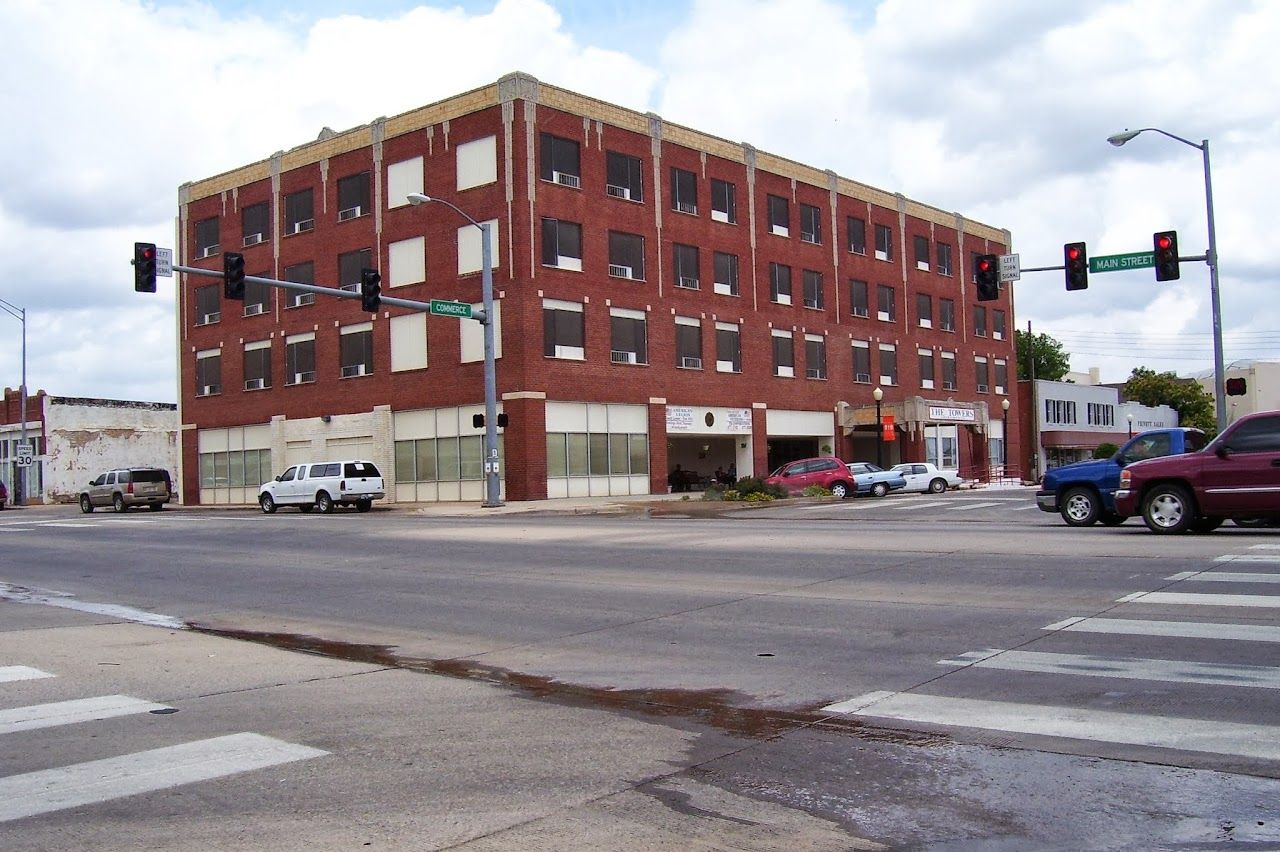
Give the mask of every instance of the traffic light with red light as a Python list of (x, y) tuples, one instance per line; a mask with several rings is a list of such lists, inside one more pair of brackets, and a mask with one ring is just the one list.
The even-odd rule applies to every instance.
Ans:
[(227, 252), (223, 254), (224, 268), (224, 295), (226, 299), (243, 301), (245, 297), (245, 264), (243, 254)]
[(1230, 378), (1225, 380), (1225, 392), (1227, 396), (1242, 396), (1246, 394), (1246, 379), (1241, 376), (1236, 378)]
[(135, 242), (135, 246), (133, 263), (135, 274), (135, 291), (154, 293), (157, 289), (157, 257), (155, 244)]
[(1179, 256), (1176, 231), (1157, 232), (1153, 235), (1154, 263), (1157, 281), (1163, 281), (1176, 280), (1180, 278)]
[(380, 284), (381, 278), (380, 274), (376, 269), (368, 268), (362, 268), (361, 275), (360, 293), (361, 297), (361, 306), (364, 311), (370, 313), (376, 312), (380, 305)]
[(997, 255), (991, 254), (975, 255), (975, 267), (974, 271), (978, 294), (978, 301), (988, 301), (997, 300), (999, 296), (999, 259)]
[(1066, 289), (1070, 291), (1087, 289), (1089, 267), (1086, 243), (1082, 242), (1064, 244), (1064, 261)]

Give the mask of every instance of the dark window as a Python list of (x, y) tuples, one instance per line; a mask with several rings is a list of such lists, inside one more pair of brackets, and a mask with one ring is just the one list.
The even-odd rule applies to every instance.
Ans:
[(894, 321), (896, 317), (895, 291), (891, 286), (883, 285), (877, 285), (877, 299), (878, 319), (888, 321)]
[(606, 190), (609, 195), (637, 202), (643, 202), (642, 164), (639, 158), (611, 151), (606, 153)]
[(377, 467), (371, 462), (348, 462), (343, 465), (342, 475), (349, 478), (370, 477), (381, 477), (381, 474)]
[(784, 236), (789, 236), (789, 201), (785, 198), (768, 194), (767, 201), (768, 222), (771, 232)]
[(854, 345), (852, 349), (853, 361), (854, 381), (858, 383), (870, 383), (871, 379), (870, 354), (870, 350), (868, 346), (864, 345)]
[(581, 245), (581, 224), (554, 219), (544, 218), (542, 222), (542, 265), (550, 266), (581, 271), (582, 250)]
[(196, 358), (196, 395), (201, 396), (217, 394), (221, 393), (221, 358), (220, 354)]
[(584, 353), (584, 317), (582, 311), (543, 307), (544, 325), (544, 354), (548, 357), (582, 357)]
[(580, 187), (580, 163), (579, 146), (577, 142), (552, 135), (544, 132), (540, 134), (541, 155), (540, 160), (540, 179), (576, 188)]
[[(267, 312), (270, 286), (264, 283), (252, 281), (246, 281), (245, 286), (243, 312), (244, 316), (253, 316)], [(251, 277), (269, 277), (264, 273), (256, 273)]]
[(739, 295), (739, 279), (738, 256), (734, 254), (715, 252), (713, 257), (714, 265), (714, 276), (715, 292), (728, 295)]
[(932, 300), (931, 295), (920, 293), (917, 296), (917, 311), (918, 323), (920, 327), (928, 328), (932, 327)]
[(675, 286), (688, 289), (699, 289), (699, 252), (698, 247), (673, 243), (673, 251)]
[(974, 332), (976, 336), (983, 337), (987, 337), (987, 312), (985, 306), (975, 306), (974, 311)]
[(736, 326), (732, 329), (724, 328), (717, 328), (716, 333), (717, 361), (730, 366), (730, 372), (741, 373), (741, 358), (740, 333)]
[(985, 359), (975, 361), (976, 390), (981, 393), (986, 393), (989, 389), (989, 364)]
[(869, 316), (868, 282), (859, 280), (849, 279), (851, 315), (865, 317)]
[[(1008, 386), (1007, 380), (1008, 376), (1008, 366), (1006, 362), (1002, 361), (997, 361), (994, 366), (995, 368), (995, 380), (997, 392), (1002, 394), (1007, 392)], [(1105, 425), (1112, 425), (1110, 417), (1112, 408), (1108, 405), (1107, 410), (1107, 421)]]
[(315, 342), (313, 337), (286, 343), (285, 385), (298, 384), (313, 382), (316, 380), (315, 371)]
[(266, 241), (270, 238), (269, 227), (269, 206), (268, 202), (263, 202), (244, 207), (242, 211), (242, 244), (246, 247)]
[(1280, 417), (1264, 416), (1242, 422), (1222, 444), (1229, 451), (1251, 453), (1274, 453), (1280, 451)]
[(948, 390), (956, 390), (956, 362), (954, 357), (942, 357), (942, 373), (943, 389)]
[(358, 291), (360, 287), (362, 269), (372, 267), (372, 253), (370, 248), (339, 254), (338, 263), (339, 288), (350, 291)]
[(647, 355), (646, 336), (647, 326), (645, 318), (611, 315), (611, 360), (615, 363), (634, 363), (643, 364), (647, 363)]
[(825, 339), (812, 339), (806, 335), (805, 341), (806, 377), (812, 379), (826, 379), (827, 373)]
[(700, 323), (694, 324), (686, 324), (678, 319), (675, 327), (676, 335), (676, 365), (683, 368), (702, 369), (702, 331)]
[[(314, 265), (311, 261), (286, 267), (284, 271), (284, 280), (296, 283), (314, 284)], [(315, 294), (299, 291), (287, 290), (288, 296), (287, 307), (295, 307), (314, 303)]]
[(195, 325), (202, 325), (220, 322), (220, 293), (223, 285), (214, 285), (200, 286), (195, 288)]
[(770, 264), (771, 290), (771, 301), (783, 304), (792, 304), (791, 273), (791, 267), (774, 262)]
[(785, 336), (774, 334), (772, 340), (774, 374), (780, 376), (794, 376), (794, 360), (793, 341), (790, 335)]
[(992, 309), (992, 331), (994, 339), (1004, 339), (1006, 332), (1006, 316), (1005, 311), (997, 309)]
[(847, 238), (849, 250), (854, 253), (866, 255), (866, 222), (861, 218), (849, 216), (847, 220)]
[(711, 182), (711, 216), (713, 220), (730, 223), (736, 223), (736, 185), (732, 183), (713, 178)]
[(801, 241), (818, 244), (822, 243), (821, 214), (820, 209), (815, 206), (802, 203), (799, 205), (800, 213)]
[(695, 173), (683, 169), (672, 167), (671, 172), (671, 187), (672, 209), (679, 211), (692, 214), (697, 214), (697, 186)]
[(314, 229), (313, 193), (311, 189), (307, 189), (286, 196), (285, 203), (285, 235), (308, 231)]
[(609, 231), (609, 275), (643, 281), (645, 277), (644, 256), (644, 238), (639, 235)]
[(342, 333), (340, 339), (341, 375), (345, 377), (365, 375), (371, 373), (373, 368), (372, 329), (352, 332)]
[(934, 385), (934, 358), (932, 352), (918, 352), (919, 368), (920, 372), (921, 384), (922, 388), (932, 388)]
[(918, 269), (925, 270), (929, 270), (929, 242), (927, 237), (916, 234), (913, 238), (913, 246), (914, 260)]
[(195, 225), (196, 258), (202, 258), (215, 254), (220, 251), (219, 234), (219, 221), (217, 217), (200, 220)]
[(370, 198), (370, 172), (339, 178), (337, 187), (338, 195), (338, 220), (342, 221), (360, 216), (371, 211)]
[(893, 256), (892, 239), (892, 234), (890, 226), (875, 225), (876, 251), (876, 258), (883, 260), (892, 260)]
[(805, 307), (819, 309), (824, 309), (823, 278), (822, 273), (811, 270), (804, 270), (802, 275), (803, 281), (803, 298)]
[(939, 274), (948, 276), (952, 275), (952, 246), (944, 243), (937, 243), (937, 270)]
[(955, 304), (954, 300), (945, 298), (939, 298), (939, 329), (946, 331), (954, 331), (955, 327)]
[(251, 390), (271, 387), (271, 346), (244, 350), (244, 370), (245, 390)]
[(898, 380), (896, 356), (896, 350), (894, 347), (881, 345), (880, 350), (880, 372), (881, 382), (892, 385), (898, 384)]

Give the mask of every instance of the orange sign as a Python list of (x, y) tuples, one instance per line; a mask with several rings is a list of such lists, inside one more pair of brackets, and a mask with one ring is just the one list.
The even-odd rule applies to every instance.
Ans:
[(895, 441), (894, 415), (882, 415), (882, 440), (888, 442)]

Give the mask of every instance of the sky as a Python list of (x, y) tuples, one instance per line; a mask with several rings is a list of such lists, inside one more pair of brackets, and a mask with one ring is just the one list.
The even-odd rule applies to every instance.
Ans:
[[(1182, 256), (1204, 255), (1208, 244), (1202, 151), (1151, 131), (1116, 149), (1105, 140), (1122, 129), (1154, 127), (1210, 148), (1225, 361), (1280, 357), (1280, 303), (1273, 240), (1262, 238), (1280, 185), (1280, 2), (1237, 0), (654, 0), (464, 0), (460, 2), (207, 0), (2, 0), (0, 30), (10, 34), (0, 64), (0, 255), (0, 300), (25, 311), (27, 387), (57, 395), (172, 402), (178, 397), (173, 279), (160, 279), (158, 294), (135, 294), (129, 265), (134, 240), (173, 246), (178, 187), (313, 140), (322, 127), (344, 130), (493, 82), (512, 71), (823, 169), (1010, 231), (1023, 268), (1061, 264), (1063, 243), (1085, 240), (1092, 256), (1150, 251), (1153, 232), (1176, 228)], [(1183, 263), (1181, 280), (1157, 284), (1151, 269), (1093, 274), (1085, 291), (1066, 292), (1061, 271), (1026, 273), (1014, 285), (1015, 325), (1062, 341), (1076, 372), (1098, 367), (1103, 381), (1124, 381), (1137, 366), (1189, 375), (1213, 370), (1209, 268), (1199, 261)], [(0, 312), (0, 383), (15, 389), (22, 382), (22, 322)]]

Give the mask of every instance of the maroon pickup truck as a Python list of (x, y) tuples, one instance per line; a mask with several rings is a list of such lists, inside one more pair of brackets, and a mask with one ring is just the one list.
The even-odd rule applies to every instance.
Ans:
[(1268, 411), (1245, 416), (1232, 423), (1201, 451), (1140, 461), (1123, 468), (1115, 498), (1116, 512), (1122, 517), (1141, 515), (1149, 529), (1156, 533), (1211, 532), (1229, 518), (1277, 522), (1280, 518), (1280, 411)]

